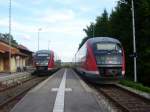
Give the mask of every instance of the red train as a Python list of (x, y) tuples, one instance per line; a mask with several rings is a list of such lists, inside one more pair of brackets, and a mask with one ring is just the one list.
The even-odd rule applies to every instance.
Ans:
[(96, 37), (94, 38), (88, 39), (78, 51), (75, 56), (75, 65), (76, 70), (80, 72), (83, 76), (85, 76), (89, 79), (95, 82), (104, 82), (117, 80), (119, 79), (123, 79), (125, 74), (125, 57), (124, 50), (120, 42), (116, 39), (108, 37)]
[(36, 52), (34, 56), (34, 63), (36, 70), (37, 73), (47, 73), (52, 72), (58, 69), (58, 67), (59, 69), (61, 65), (61, 61), (58, 57), (53, 51), (49, 50), (40, 50)]

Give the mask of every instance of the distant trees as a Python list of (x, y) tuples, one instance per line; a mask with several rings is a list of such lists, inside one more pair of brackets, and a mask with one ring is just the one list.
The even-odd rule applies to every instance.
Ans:
[[(109, 16), (106, 10), (106, 8), (100, 17), (99, 15), (94, 23), (92, 23), (84, 29), (85, 32), (87, 36), (83, 39), (79, 47), (80, 48), (87, 39), (90, 38), (94, 37), (107, 36), (119, 39), (122, 43), (125, 49), (126, 54), (126, 58), (127, 70), (126, 68), (127, 73), (126, 74), (129, 79), (133, 79), (133, 58), (129, 56), (133, 53), (133, 46), (132, 41), (133, 43), (132, 36), (132, 21), (131, 4), (131, 0), (119, 0), (117, 5), (114, 11), (113, 9), (110, 15)], [(138, 80), (146, 84), (150, 83), (150, 35), (150, 0), (134, 0), (135, 12), (135, 20), (136, 34), (137, 50), (138, 56), (137, 60), (138, 72)]]
[(94, 36), (97, 36), (95, 37), (100, 36), (109, 36), (110, 32), (110, 26), (108, 14), (106, 10), (107, 9), (105, 9), (102, 15), (97, 17), (95, 27), (95, 32)]
[(0, 40), (5, 41), (3, 42), (9, 43), (9, 39), (11, 38), (11, 43), (13, 46), (17, 46), (18, 44), (16, 40), (15, 41), (12, 35), (11, 36), (7, 33), (4, 34), (0, 33)]

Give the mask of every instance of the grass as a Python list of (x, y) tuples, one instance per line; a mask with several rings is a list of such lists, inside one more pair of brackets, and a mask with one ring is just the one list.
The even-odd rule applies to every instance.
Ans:
[(143, 85), (140, 83), (136, 83), (132, 81), (127, 80), (123, 80), (119, 82), (121, 85), (127, 86), (137, 90), (142, 91), (148, 93), (150, 93), (150, 87), (147, 87)]

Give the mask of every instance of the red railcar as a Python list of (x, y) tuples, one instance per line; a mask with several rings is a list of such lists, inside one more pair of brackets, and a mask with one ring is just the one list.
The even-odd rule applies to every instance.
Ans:
[(53, 51), (49, 50), (40, 50), (36, 52), (34, 56), (34, 61), (36, 69), (36, 72), (41, 73), (48, 73), (56, 70), (60, 67), (61, 63), (60, 59), (58, 57)]
[(78, 51), (75, 56), (75, 60), (76, 70), (78, 71), (84, 76), (88, 77), (88, 79), (90, 79), (96, 82), (103, 82), (112, 81), (116, 80), (123, 79), (125, 74), (125, 57), (124, 50), (120, 42), (116, 39), (108, 37), (96, 37), (94, 38), (88, 39)]

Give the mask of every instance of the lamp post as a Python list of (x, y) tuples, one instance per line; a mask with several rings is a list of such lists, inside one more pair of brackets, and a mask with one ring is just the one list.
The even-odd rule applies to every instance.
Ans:
[(39, 37), (40, 39), (39, 35), (40, 37), (40, 32), (42, 29), (43, 28), (39, 28), (38, 31), (38, 51), (39, 49)]
[(132, 13), (132, 19), (133, 33), (133, 49), (134, 63), (134, 82), (137, 82), (137, 67), (136, 62), (137, 62), (136, 58), (137, 58), (136, 48), (136, 44), (135, 31), (135, 20), (134, 7), (134, 1), (132, 0), (132, 9), (131, 7)]
[(8, 34), (9, 38), (9, 71), (11, 74), (11, 0), (9, 0), (9, 36)]
[(50, 46), (49, 48), (50, 44), (51, 41), (49, 39), (48, 44), (48, 50), (50, 50)]
[(95, 30), (94, 25), (93, 23), (92, 28), (93, 26), (93, 37), (94, 39), (94, 35), (95, 31), (94, 30)]

